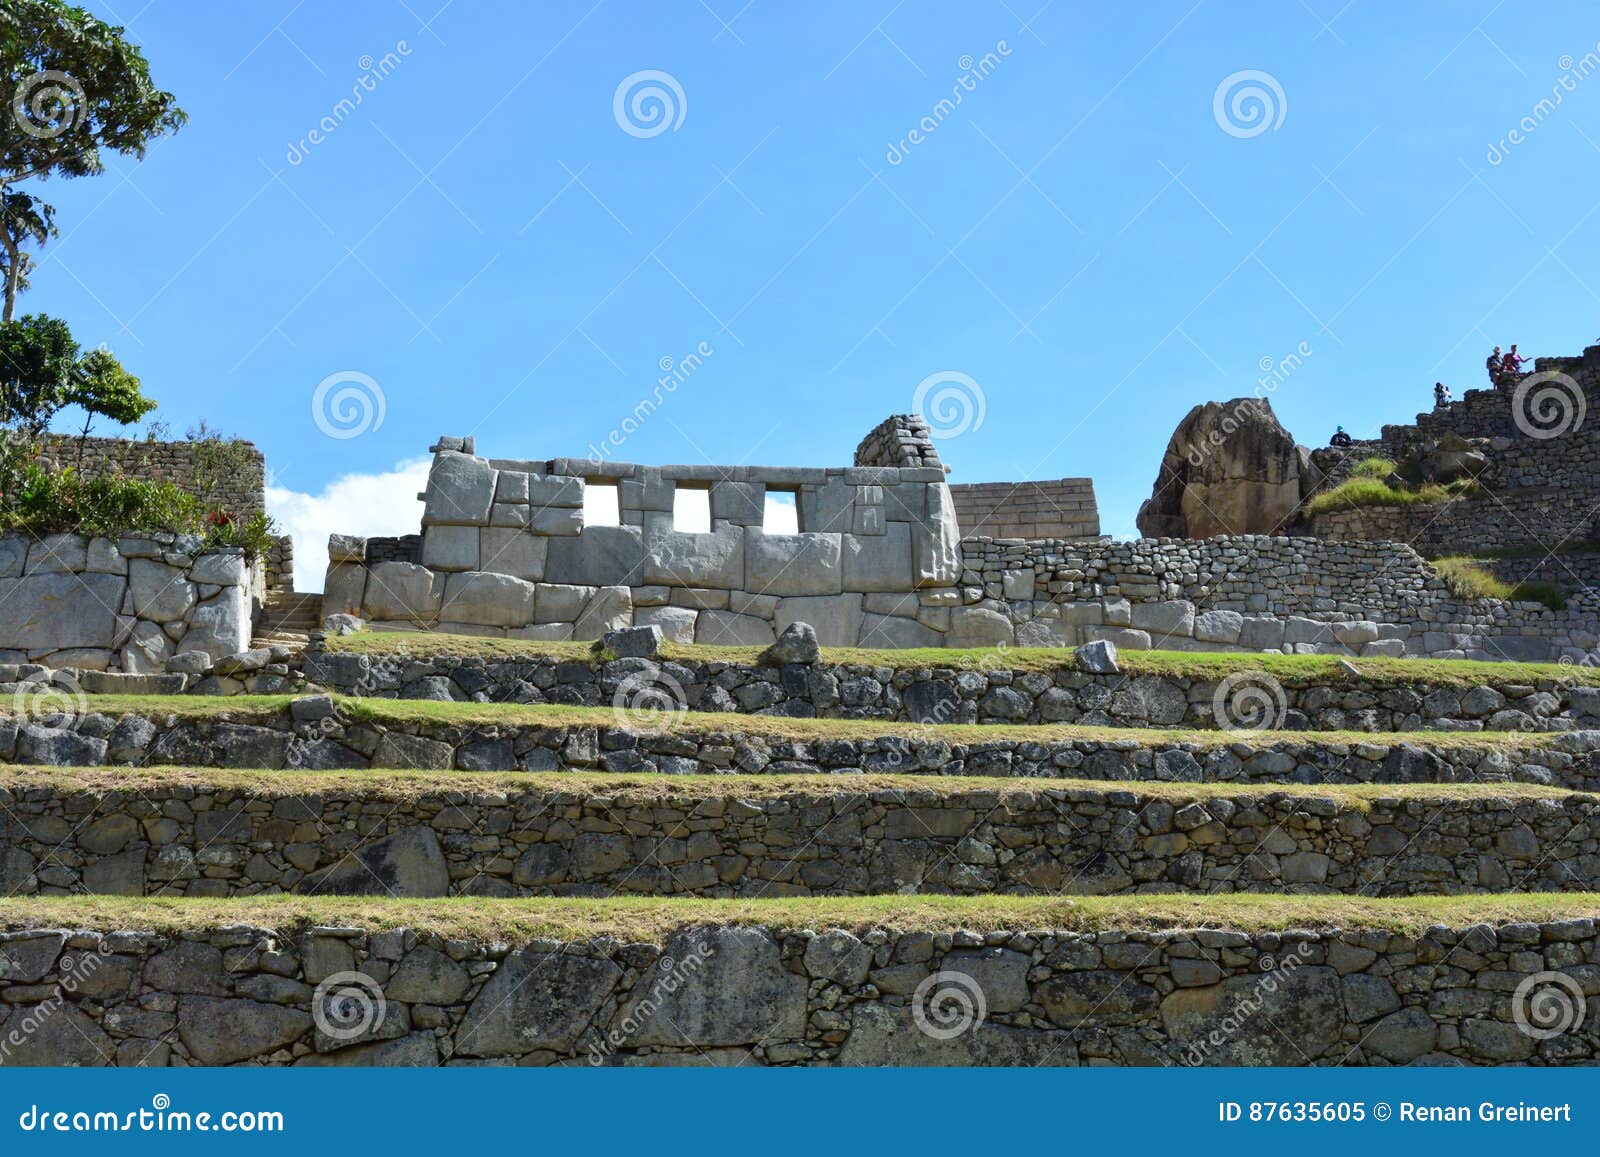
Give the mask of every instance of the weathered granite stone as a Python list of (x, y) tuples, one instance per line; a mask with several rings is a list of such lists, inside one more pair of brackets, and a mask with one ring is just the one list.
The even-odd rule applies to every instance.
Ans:
[[(751, 1044), (770, 1039), (787, 1040), (804, 1036), (807, 985), (805, 979), (783, 968), (777, 942), (763, 929), (719, 926), (688, 929), (671, 937), (665, 956), (682, 963), (683, 979), (675, 988), (660, 993), (654, 1011), (643, 1008), (644, 992), (622, 1005), (612, 1026), (636, 1020), (639, 1025), (629, 1036), (631, 1043), (709, 1046)], [(699, 960), (698, 968), (687, 962)]]
[(485, 461), (469, 455), (446, 451), (434, 455), (424, 497), (425, 507), (423, 518), (424, 525), (451, 524), (482, 526), (487, 524), (496, 486), (496, 471)]
[(178, 1000), (178, 1030), (180, 1038), (196, 1060), (205, 1065), (227, 1065), (297, 1042), (312, 1026), (312, 1018), (306, 1011), (241, 998), (227, 999), (186, 994)]
[(522, 1055), (540, 1049), (568, 1050), (579, 1039), (623, 974), (612, 961), (570, 954), (549, 954), (525, 948), (509, 953), (473, 1000), (456, 1032), (457, 1052), (465, 1056), (488, 1057)]
[(535, 584), (503, 574), (497, 574), (485, 571), (469, 571), (448, 575), (440, 610), (441, 617), (452, 621), (493, 626), (523, 626), (534, 621)]
[(773, 644), (761, 656), (762, 662), (774, 665), (815, 663), (821, 654), (817, 633), (807, 622), (795, 621), (786, 626)]
[(376, 894), (410, 898), (446, 896), (449, 890), (449, 873), (443, 850), (432, 828), (417, 825), (355, 850), (329, 869), (313, 878), (308, 878), (302, 890), (317, 894)]

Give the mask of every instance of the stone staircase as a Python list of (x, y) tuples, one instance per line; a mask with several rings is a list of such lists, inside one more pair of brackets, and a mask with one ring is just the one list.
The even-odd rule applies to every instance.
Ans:
[(256, 620), (251, 644), (252, 648), (269, 647), (273, 645), (287, 646), (297, 651), (303, 649), (311, 632), (320, 629), (322, 596), (319, 592), (277, 591), (269, 590)]

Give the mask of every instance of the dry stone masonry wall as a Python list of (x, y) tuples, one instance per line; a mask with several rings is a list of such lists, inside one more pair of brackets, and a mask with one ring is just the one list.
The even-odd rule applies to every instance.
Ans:
[[(1600, 974), (1596, 921), (1583, 919), (1436, 927), (1419, 936), (1376, 930), (1085, 932), (1018, 929), (986, 932), (800, 931), (724, 925), (688, 927), (656, 939), (520, 940), (509, 943), (401, 929), (214, 927), (177, 935), (140, 931), (49, 930), (9, 933), (0, 945), (11, 965), (0, 978), (0, 998), (10, 1010), (0, 1035), (21, 1041), (2, 1058), (6, 1064), (179, 1065), (884, 1065), (1500, 1064), (1592, 1064), (1600, 1055), (1600, 1030), (1593, 1015), (1569, 1033), (1542, 1042), (1516, 1027), (1512, 991), (1524, 977), (1556, 969), (1587, 990)], [(916, 992), (938, 972), (983, 995), (984, 1017), (941, 1040), (917, 1029)], [(362, 973), (364, 1026), (351, 1034), (312, 1003), (317, 985), (339, 972)], [(44, 998), (59, 1000), (50, 1015), (38, 1016)]]
[(213, 660), (245, 650), (250, 638), (252, 574), (241, 551), (230, 547), (204, 550), (199, 538), (159, 534), (108, 539), (56, 534), (38, 540), (16, 535), (0, 536), (0, 663), (37, 663), (56, 668), (109, 669), (138, 673), (161, 671), (171, 657), (188, 651)]
[(1, 882), (9, 896), (91, 894), (217, 897), (289, 892), (423, 898), (449, 895), (606, 897), (616, 895), (731, 897), (854, 896), (915, 893), (1056, 895), (1265, 892), (1399, 895), (1592, 890), (1600, 873), (1600, 797), (1580, 795), (1531, 799), (1449, 796), (1361, 800), (1274, 788), (1262, 794), (1161, 797), (1139, 789), (1054, 788), (948, 790), (792, 790), (771, 798), (697, 787), (667, 794), (632, 795), (624, 782), (583, 790), (521, 785), (479, 793), (423, 791), (396, 797), (352, 787), (291, 793), (187, 783), (122, 791), (46, 781), (0, 788)]
[[(75, 465), (84, 475), (118, 474), (147, 481), (167, 482), (193, 493), (209, 506), (244, 517), (265, 510), (265, 457), (252, 443), (237, 441), (163, 441), (92, 437), (81, 440), (71, 435), (47, 433), (40, 437), (44, 453), (63, 465)], [(238, 459), (241, 470), (216, 470), (217, 446), (226, 444), (228, 460)]]
[(1600, 731), (1559, 732), (1548, 736), (1489, 736), (1481, 747), (1379, 737), (1353, 743), (1282, 732), (1242, 736), (1214, 745), (1164, 738), (1064, 738), (1046, 729), (955, 742), (933, 729), (902, 728), (866, 738), (763, 734), (751, 719), (730, 730), (675, 729), (646, 734), (634, 728), (571, 722), (554, 713), (536, 722), (463, 724), (376, 714), (370, 720), (350, 719), (329, 696), (309, 696), (280, 711), (250, 710), (188, 718), (169, 712), (103, 712), (90, 708), (74, 717), (31, 720), (0, 716), (0, 761), (39, 766), (155, 765), (317, 770), (379, 768), (481, 771), (597, 770), (618, 774), (853, 774), (965, 775), (1246, 784), (1469, 783), (1518, 782), (1586, 791), (1600, 788)]
[[(1168, 675), (1092, 674), (1067, 665), (1050, 671), (949, 667), (895, 667), (823, 663), (774, 666), (692, 658), (660, 662), (635, 657), (608, 661), (546, 658), (420, 657), (312, 650), (305, 655), (304, 672), (313, 683), (338, 693), (358, 696), (468, 702), (552, 703), (580, 706), (610, 706), (631, 680), (675, 689), (687, 710), (812, 718), (870, 719), (929, 724), (1075, 724), (1100, 726), (1216, 728), (1234, 724), (1220, 680)], [(1600, 689), (1553, 677), (1520, 683), (1490, 673), (1474, 686), (1330, 680), (1302, 685), (1255, 677), (1283, 700), (1272, 706), (1272, 725), (1294, 730), (1408, 731), (1422, 729), (1459, 731), (1536, 731), (1600, 727)]]
[[(824, 645), (876, 647), (1068, 646), (1105, 638), (1123, 647), (1538, 660), (1581, 656), (1599, 644), (1600, 595), (1578, 595), (1560, 612), (1535, 604), (1459, 600), (1409, 546), (1261, 536), (1109, 542), (960, 536), (958, 504), (941, 465), (873, 465), (837, 469), (649, 466), (568, 459), (518, 461), (481, 459), (448, 438), (436, 447), (419, 552), (400, 540), (332, 539), (323, 613), (349, 613), (377, 626), (539, 640), (592, 639), (622, 625), (656, 625), (674, 642), (765, 645), (793, 621), (809, 622)], [(891, 423), (867, 439), (861, 457), (923, 462), (916, 436)], [(770, 488), (795, 492), (800, 534), (764, 533), (764, 496)], [(676, 491), (707, 489), (712, 529), (705, 534), (675, 529)], [(586, 525), (583, 494), (588, 487), (615, 485), (620, 525)]]
[(950, 485), (960, 529), (965, 537), (983, 536), (996, 539), (1071, 539), (1099, 537), (1100, 532), (1098, 512), (1091, 478), (1069, 478), (1050, 481), (1003, 482)]

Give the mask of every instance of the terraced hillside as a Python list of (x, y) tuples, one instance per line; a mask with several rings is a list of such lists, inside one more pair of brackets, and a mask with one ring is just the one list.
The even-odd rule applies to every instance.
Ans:
[[(1113, 657), (1008, 649), (968, 666), (869, 652), (786, 663), (686, 646), (661, 655), (504, 654), (437, 637), (393, 667), (383, 640), (354, 635), (307, 664), (305, 692), (282, 695), (67, 695), (19, 676), (0, 722), (0, 991), (4, 1064), (1268, 1064), (1595, 1063), (1600, 1053), (1600, 733), (1591, 729), (1589, 672), (1510, 665), (1249, 656)], [(948, 685), (959, 706), (941, 718), (905, 709), (927, 683)], [(479, 691), (523, 681), (540, 702), (474, 702), (466, 684)], [(759, 707), (739, 693), (752, 685), (805, 690)], [(1072, 718), (1039, 718), (1053, 690), (1073, 696)], [(394, 697), (442, 676), (460, 695)], [(991, 711), (1012, 687), (1032, 705)], [(802, 697), (820, 711), (770, 710)]]

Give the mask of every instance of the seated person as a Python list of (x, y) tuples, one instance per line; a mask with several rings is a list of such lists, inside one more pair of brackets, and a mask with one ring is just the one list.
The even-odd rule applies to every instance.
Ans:
[(1436, 408), (1441, 408), (1451, 403), (1452, 400), (1450, 390), (1441, 382), (1436, 382), (1434, 389), (1435, 404)]
[(1502, 360), (1502, 374), (1506, 376), (1520, 375), (1525, 361), (1519, 354), (1517, 343), (1512, 343), (1509, 351)]
[(1341, 424), (1336, 428), (1336, 432), (1330, 439), (1330, 446), (1343, 448), (1351, 445), (1352, 441), (1351, 437), (1345, 431)]

